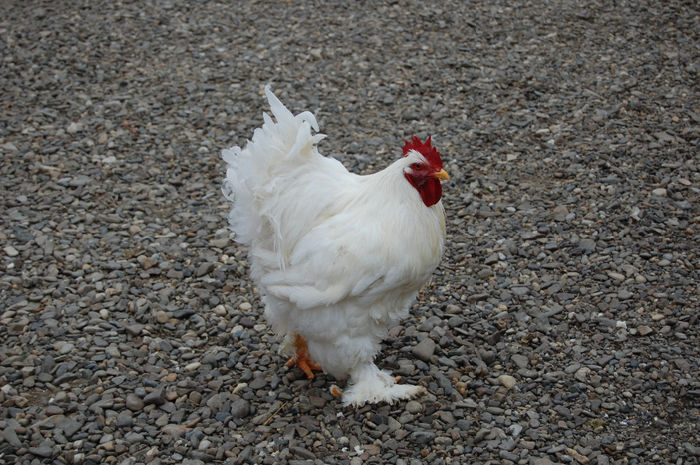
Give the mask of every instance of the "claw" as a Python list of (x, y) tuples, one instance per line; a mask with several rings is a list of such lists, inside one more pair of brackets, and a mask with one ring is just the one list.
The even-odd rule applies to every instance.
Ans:
[(297, 334), (293, 345), (296, 349), (296, 353), (285, 364), (288, 368), (297, 365), (306, 375), (310, 379), (314, 378), (313, 370), (318, 371), (322, 370), (321, 366), (311, 360), (308, 353), (307, 344), (304, 338), (300, 335)]
[(335, 397), (342, 397), (342, 392), (336, 385), (332, 385), (330, 389), (331, 394)]

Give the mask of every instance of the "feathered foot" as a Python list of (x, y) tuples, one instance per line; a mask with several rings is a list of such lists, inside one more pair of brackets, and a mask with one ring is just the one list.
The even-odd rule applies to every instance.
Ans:
[(313, 379), (314, 375), (312, 370), (321, 371), (322, 367), (311, 360), (309, 355), (306, 341), (302, 336), (297, 334), (293, 343), (296, 350), (295, 355), (288, 360), (285, 365), (289, 367), (296, 365), (307, 375), (308, 379)]
[[(405, 399), (409, 399), (425, 392), (423, 386), (403, 385), (396, 384), (401, 377), (394, 378), (388, 373), (379, 369), (373, 363), (369, 363), (356, 368), (351, 372), (350, 379), (351, 384), (342, 395), (344, 406), (352, 405), (355, 406), (360, 406), (366, 403), (375, 403), (386, 402), (390, 404), (397, 400)], [(336, 386), (336, 392), (331, 392), (337, 396), (338, 391)]]

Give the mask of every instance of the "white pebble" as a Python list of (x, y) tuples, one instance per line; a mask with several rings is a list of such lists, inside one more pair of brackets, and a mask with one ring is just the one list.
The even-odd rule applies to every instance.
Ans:
[(5, 253), (10, 257), (13, 257), (17, 256), (19, 252), (13, 247), (13, 246), (9, 245), (4, 248)]
[(504, 374), (504, 375), (499, 375), (498, 380), (502, 385), (508, 389), (510, 389), (514, 387), (517, 383), (516, 379), (513, 376)]
[(222, 304), (218, 305), (214, 308), (214, 313), (218, 316), (225, 316), (227, 313), (225, 306)]
[(192, 371), (197, 370), (200, 366), (201, 368), (201, 363), (197, 361), (190, 363), (184, 367), (184, 370), (187, 371)]

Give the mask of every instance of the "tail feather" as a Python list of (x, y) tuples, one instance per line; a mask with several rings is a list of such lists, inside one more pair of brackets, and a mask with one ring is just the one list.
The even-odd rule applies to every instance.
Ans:
[(236, 146), (222, 151), (222, 157), (227, 165), (226, 177), (222, 188), (224, 195), (233, 205), (229, 215), (229, 221), (238, 241), (249, 245), (253, 239), (260, 236), (264, 228), (274, 227), (274, 221), (265, 217), (264, 210), (258, 203), (262, 198), (271, 196), (278, 178), (290, 170), (321, 156), (314, 147), (325, 135), (311, 133), (319, 130), (315, 116), (307, 111), (294, 116), (274, 94), (269, 85), (264, 88), (274, 120), (268, 113), (263, 114), (264, 124), (255, 130), (252, 137), (243, 148)]

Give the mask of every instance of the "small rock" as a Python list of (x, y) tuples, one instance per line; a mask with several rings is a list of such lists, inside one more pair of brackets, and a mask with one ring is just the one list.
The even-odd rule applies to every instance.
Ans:
[(60, 341), (61, 342), (57, 342), (54, 346), (59, 353), (62, 354), (67, 354), (71, 352), (74, 348), (73, 344), (68, 342)]
[(200, 264), (197, 269), (195, 273), (196, 278), (197, 277), (201, 277), (206, 275), (210, 273), (214, 268), (215, 264), (211, 262), (205, 262), (201, 264)]
[(538, 458), (536, 458), (532, 459), (531, 464), (532, 465), (554, 465), (554, 464), (550, 459), (542, 457)]
[(414, 400), (411, 400), (407, 402), (405, 407), (406, 411), (412, 414), (416, 414), (422, 412), (423, 408), (423, 406), (421, 403)]
[(566, 206), (562, 205), (558, 206), (553, 209), (553, 217), (555, 221), (566, 221), (568, 214), (569, 216), (569, 212)]
[(181, 309), (180, 309), (173, 312), (173, 316), (174, 318), (182, 320), (182, 319), (186, 319), (195, 314), (194, 308), (190, 307), (186, 307)]
[(144, 405), (144, 401), (133, 393), (128, 393), (125, 402), (126, 407), (130, 410), (135, 411), (139, 411), (143, 409)]
[(12, 257), (14, 257), (18, 255), (19, 253), (13, 246), (9, 245), (7, 245), (3, 249), (7, 256)]
[(143, 330), (144, 329), (144, 325), (140, 324), (132, 324), (125, 326), (125, 328), (126, 332), (130, 334), (132, 336), (136, 336), (140, 334)]
[(436, 437), (436, 433), (432, 431), (417, 430), (413, 432), (409, 435), (409, 441), (417, 443), (423, 445), (428, 443), (432, 441)]
[(511, 375), (503, 374), (498, 377), (498, 381), (505, 387), (509, 389), (513, 388), (517, 383), (516, 379), (512, 376)]
[(592, 239), (588, 238), (584, 238), (579, 241), (578, 245), (584, 252), (589, 253), (595, 251), (596, 247), (596, 241)]
[(425, 362), (429, 361), (434, 353), (436, 346), (435, 341), (427, 337), (413, 347), (412, 353), (419, 359)]
[(264, 376), (259, 376), (255, 378), (249, 383), (249, 388), (256, 390), (263, 388), (267, 383), (267, 382)]
[(653, 331), (653, 329), (651, 327), (644, 325), (637, 327), (637, 331), (639, 335), (644, 336), (651, 334)]
[(325, 406), (327, 402), (323, 397), (317, 396), (309, 396), (309, 403), (312, 407), (317, 408), (321, 408)]
[(572, 457), (578, 462), (582, 465), (585, 465), (589, 463), (589, 459), (585, 456), (580, 453), (576, 450), (572, 448), (566, 448), (565, 450), (566, 454), (567, 454)]
[(66, 131), (70, 134), (74, 134), (81, 130), (82, 128), (81, 124), (77, 122), (71, 122), (66, 129)]
[(30, 447), (29, 450), (30, 453), (36, 456), (47, 458), (51, 457), (53, 455), (53, 451), (54, 443), (48, 439), (43, 440), (38, 447)]
[(632, 297), (633, 296), (632, 292), (629, 291), (625, 289), (621, 289), (618, 293), (618, 298), (620, 298), (622, 300), (626, 300)]
[(2, 436), (7, 443), (16, 448), (22, 447), (22, 443), (17, 435), (14, 427), (9, 426), (4, 429)]
[(293, 454), (299, 457), (311, 460), (314, 460), (316, 457), (314, 453), (305, 448), (296, 446), (291, 446), (289, 449)]
[(178, 424), (166, 424), (162, 429), (163, 432), (171, 435), (175, 437), (179, 437), (185, 434), (188, 430), (187, 426)]
[(587, 377), (590, 372), (590, 368), (584, 366), (580, 368), (575, 372), (574, 377), (579, 381), (583, 383), (585, 383), (587, 379)]
[(694, 456), (700, 456), (700, 447), (696, 446), (689, 442), (684, 443), (684, 445), (685, 450), (691, 455)]
[(67, 438), (71, 438), (74, 434), (78, 432), (83, 425), (83, 421), (79, 417), (77, 419), (70, 417), (65, 417), (59, 421), (56, 426), (58, 429), (62, 430), (64, 435)]
[(210, 445), (213, 443), (207, 439), (202, 439), (197, 448), (200, 450), (205, 450), (212, 446)]
[(524, 286), (515, 286), (511, 288), (511, 291), (516, 295), (520, 297), (526, 296), (529, 292), (529, 288)]
[(130, 414), (126, 413), (120, 413), (117, 417), (116, 423), (118, 427), (122, 428), (124, 427), (128, 427), (132, 426), (133, 422), (133, 418)]
[(230, 413), (233, 418), (244, 418), (250, 416), (250, 405), (248, 401), (243, 399), (238, 399), (232, 403)]
[(516, 366), (521, 369), (526, 368), (529, 366), (529, 361), (528, 357), (520, 354), (515, 354), (511, 356), (511, 359)]
[(658, 197), (666, 197), (667, 195), (667, 190), (664, 188), (657, 188), (651, 191), (652, 195)]
[(195, 361), (185, 365), (184, 370), (185, 371), (194, 371), (198, 369), (202, 366), (201, 362), (197, 361)]
[(523, 429), (523, 426), (517, 423), (516, 423), (509, 425), (508, 429), (513, 437), (518, 437)]
[(143, 402), (146, 405), (154, 404), (155, 405), (163, 405), (165, 402), (164, 392), (162, 388), (159, 388), (149, 393), (144, 397)]

